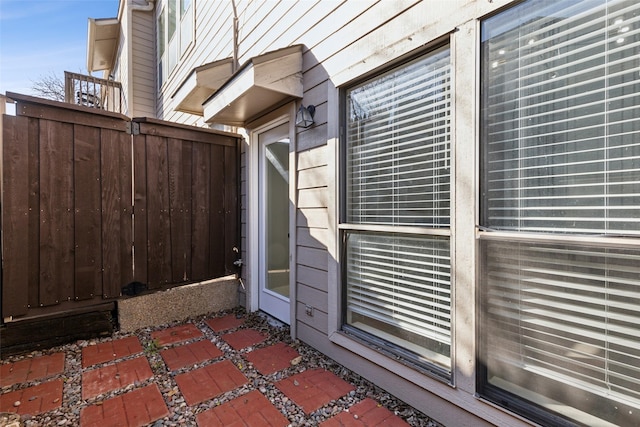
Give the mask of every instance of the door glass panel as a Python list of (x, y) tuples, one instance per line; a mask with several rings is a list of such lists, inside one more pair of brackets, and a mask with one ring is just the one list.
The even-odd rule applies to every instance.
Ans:
[(289, 294), (289, 139), (284, 139), (265, 146), (266, 182), (266, 238), (267, 248), (266, 253), (267, 275), (265, 288), (288, 298)]

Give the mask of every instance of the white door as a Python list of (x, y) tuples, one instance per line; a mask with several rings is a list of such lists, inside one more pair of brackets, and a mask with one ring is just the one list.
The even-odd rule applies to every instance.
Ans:
[(290, 148), (289, 131), (289, 124), (285, 123), (259, 134), (258, 138), (259, 150), (259, 173), (258, 177), (259, 199), (259, 228), (258, 232), (259, 254), (259, 309), (286, 323), (289, 324), (290, 316), (289, 296), (290, 288), (289, 219), (289, 152)]

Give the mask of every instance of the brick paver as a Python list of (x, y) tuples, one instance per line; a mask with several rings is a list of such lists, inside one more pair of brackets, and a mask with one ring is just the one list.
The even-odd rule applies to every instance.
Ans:
[(147, 386), (104, 401), (99, 404), (92, 405), (82, 409), (80, 413), (80, 427), (121, 427), (125, 426), (132, 427), (139, 427), (150, 423), (169, 415), (169, 412), (158, 387), (155, 383)]
[(152, 339), (157, 341), (160, 346), (167, 345), (196, 338), (203, 336), (202, 332), (192, 323), (185, 324), (153, 332), (151, 335)]
[(222, 335), (222, 339), (227, 342), (230, 346), (236, 350), (240, 350), (250, 346), (255, 345), (264, 341), (267, 337), (263, 334), (254, 329), (243, 329), (235, 332)]
[(303, 409), (307, 415), (322, 407), (331, 401), (339, 398), (354, 390), (353, 386), (332, 373), (323, 369), (318, 368), (305, 371), (280, 381), (275, 384), (286, 396)]
[(236, 328), (244, 324), (244, 318), (238, 318), (233, 314), (222, 317), (211, 319), (206, 321), (206, 323), (213, 331), (218, 332)]
[(82, 349), (82, 366), (87, 367), (123, 358), (135, 354), (141, 353), (143, 350), (139, 340), (136, 336), (131, 336), (124, 338), (88, 346)]
[(0, 395), (0, 412), (13, 412), (22, 415), (26, 414), (35, 415), (51, 411), (62, 405), (63, 391), (63, 379), (50, 381), (34, 386)]
[(223, 353), (211, 341), (205, 340), (201, 340), (190, 344), (177, 346), (160, 352), (163, 359), (167, 365), (170, 371), (174, 371), (184, 367), (190, 366), (200, 362), (220, 357)]
[(0, 387), (4, 387), (19, 383), (42, 379), (64, 372), (65, 354), (61, 352), (48, 355), (24, 359), (17, 362), (5, 364), (0, 367)]
[(377, 426), (392, 427), (407, 427), (410, 425), (374, 400), (367, 397), (361, 402), (353, 406), (347, 411), (342, 412), (319, 425), (322, 427), (373, 427)]
[(196, 418), (197, 423), (199, 427), (266, 427), (270, 426), (275, 427), (283, 427), (289, 425), (289, 420), (273, 406), (267, 398), (258, 391), (254, 390), (244, 395), (199, 414)]
[(116, 363), (116, 364), (84, 372), (82, 376), (82, 395), (83, 399), (88, 399), (104, 393), (126, 387), (127, 385), (145, 381), (153, 376), (150, 366), (146, 357), (138, 357), (133, 359)]
[(183, 395), (187, 404), (192, 405), (208, 400), (246, 384), (248, 380), (229, 359), (219, 362), (178, 375), (175, 378), (179, 388)]
[(269, 375), (273, 373), (284, 369), (290, 366), (292, 360), (299, 356), (299, 353), (294, 349), (284, 343), (281, 342), (274, 345), (253, 351), (245, 355), (246, 359), (251, 362), (258, 371), (264, 375)]

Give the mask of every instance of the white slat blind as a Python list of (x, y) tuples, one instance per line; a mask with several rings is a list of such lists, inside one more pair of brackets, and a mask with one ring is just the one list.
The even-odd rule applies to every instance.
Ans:
[(450, 329), (450, 256), (448, 239), (401, 237), (359, 233), (350, 233), (347, 244), (349, 259), (347, 270), (349, 310), (402, 329), (437, 341), (447, 345), (451, 344)]
[(636, 212), (640, 203), (640, 69), (640, 15), (636, 1), (604, 1), (527, 2), (518, 12), (496, 25), (491, 25), (491, 20), (485, 21), (484, 52), (484, 134), (486, 194), (484, 209), (485, 226), (505, 230), (640, 235), (640, 218)]
[(555, 396), (568, 396), (578, 410), (625, 425), (640, 408), (640, 251), (604, 249), (583, 246), (519, 244), (492, 241), (484, 244), (483, 248), (487, 255), (486, 271), (488, 286), (484, 291), (487, 333), (487, 347), (490, 351), (487, 363), (489, 382), (501, 378), (548, 399), (564, 400)]
[(451, 328), (450, 321), (450, 249), (449, 238), (428, 235), (435, 228), (448, 228), (450, 221), (450, 119), (451, 112), (450, 57), (448, 48), (442, 48), (347, 91), (345, 166), (345, 223), (342, 227), (345, 237), (346, 320), (348, 324), (417, 355), (415, 359), (437, 365), (438, 374), (448, 376), (450, 371)]
[[(637, 425), (640, 405), (640, 238), (636, 249), (605, 249), (604, 238), (622, 234), (635, 241), (640, 235), (640, 29), (640, 4), (630, 0), (529, 0), (482, 22), (482, 187), (482, 225), (489, 229), (529, 233), (586, 234), (590, 243), (571, 243), (579, 238), (556, 244), (535, 243), (535, 239), (518, 236), (519, 243), (495, 238), (484, 241), (481, 247), (484, 258), (482, 273), (483, 353), (489, 395), (493, 386), (586, 425)], [(539, 411), (532, 410), (526, 414), (538, 420)]]
[(449, 225), (450, 190), (450, 69), (448, 49), (443, 49), (433, 54), (386, 74), (348, 92), (347, 161), (347, 222), (360, 224), (417, 225), (436, 227)]

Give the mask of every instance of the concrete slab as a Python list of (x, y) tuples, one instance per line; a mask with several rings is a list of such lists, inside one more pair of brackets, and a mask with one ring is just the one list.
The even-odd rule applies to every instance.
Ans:
[(121, 299), (117, 302), (118, 318), (121, 332), (132, 332), (140, 328), (154, 326), (185, 319), (189, 317), (230, 309), (238, 306), (238, 287), (239, 283), (235, 276), (228, 276), (222, 278), (181, 286), (158, 292)]

